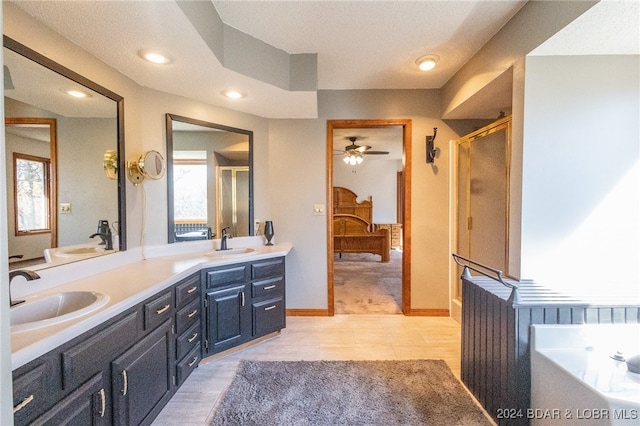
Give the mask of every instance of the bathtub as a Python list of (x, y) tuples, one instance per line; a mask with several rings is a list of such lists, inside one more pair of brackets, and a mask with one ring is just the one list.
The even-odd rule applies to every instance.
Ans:
[(560, 425), (571, 424), (590, 425), (640, 425), (640, 375), (628, 371), (625, 362), (617, 359), (640, 354), (640, 324), (587, 324), (581, 325), (532, 325), (531, 330), (531, 409), (525, 414), (533, 425)]

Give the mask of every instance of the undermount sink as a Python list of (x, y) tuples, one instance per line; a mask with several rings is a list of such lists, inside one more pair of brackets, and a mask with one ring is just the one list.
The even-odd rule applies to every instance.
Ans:
[(25, 302), (10, 309), (10, 316), (11, 332), (25, 331), (43, 327), (79, 317), (95, 310), (105, 305), (109, 300), (109, 296), (101, 293), (86, 291), (70, 291), (32, 299)]
[(93, 246), (83, 247), (70, 248), (66, 249), (64, 248), (56, 250), (55, 255), (59, 257), (89, 256), (103, 254), (105, 250), (103, 247)]
[(220, 250), (211, 251), (205, 253), (205, 256), (212, 257), (222, 258), (229, 257), (235, 257), (241, 255), (249, 255), (255, 252), (255, 249), (251, 248), (232, 248), (234, 249)]

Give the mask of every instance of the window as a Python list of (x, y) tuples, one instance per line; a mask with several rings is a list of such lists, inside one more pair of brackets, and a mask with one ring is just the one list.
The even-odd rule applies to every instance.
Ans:
[[(177, 223), (207, 223), (207, 172), (206, 153), (203, 153), (206, 158), (175, 158), (173, 166), (174, 174), (174, 218)], [(191, 156), (199, 157), (194, 152), (190, 152)]]
[(51, 232), (50, 199), (50, 174), (51, 164), (50, 159), (23, 154), (14, 153), (14, 191), (15, 209), (16, 235)]

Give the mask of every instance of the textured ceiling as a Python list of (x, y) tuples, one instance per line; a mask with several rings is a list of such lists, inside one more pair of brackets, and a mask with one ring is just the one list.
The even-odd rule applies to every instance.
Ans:
[[(316, 53), (318, 64), (318, 89), (439, 88), (523, 6), (523, 1), (464, 1), (243, 1), (213, 2), (220, 16), (226, 24), (288, 53)], [(18, 7), (143, 86), (270, 118), (312, 118), (317, 116), (317, 100), (314, 92), (294, 92), (280, 89), (224, 68), (174, 1), (13, 1)], [(160, 48), (174, 57), (174, 63), (161, 68), (142, 62), (136, 53), (140, 48)], [(436, 69), (429, 73), (420, 73), (414, 61), (424, 54), (437, 54), (441, 58)], [(221, 97), (221, 90), (236, 88), (247, 94), (246, 98), (234, 102)]]
[[(440, 88), (527, 2), (518, 0), (386, 1), (221, 1), (199, 0), (198, 6), (214, 6), (225, 24), (289, 54), (317, 53), (318, 90), (349, 89), (383, 89)], [(143, 86), (267, 118), (313, 118), (317, 116), (316, 91), (295, 91), (285, 90), (225, 68), (175, 1), (17, 1), (3, 1), (5, 7), (12, 3)], [(538, 54), (576, 54), (638, 53), (638, 0), (603, 0), (534, 52)], [(173, 56), (174, 62), (167, 66), (156, 66), (144, 62), (136, 55), (140, 48), (159, 48)], [(483, 91), (510, 103), (511, 79), (505, 77)], [(438, 54), (440, 58), (437, 68), (429, 73), (418, 72), (414, 61), (424, 54)], [(483, 118), (481, 111), (483, 104), (470, 102), (458, 118)], [(234, 101), (223, 97), (220, 92), (231, 87), (247, 94), (244, 99)]]

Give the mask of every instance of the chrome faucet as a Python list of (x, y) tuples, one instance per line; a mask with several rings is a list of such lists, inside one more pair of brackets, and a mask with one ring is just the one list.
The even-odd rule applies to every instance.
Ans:
[(93, 237), (98, 236), (101, 238), (102, 242), (105, 246), (105, 250), (113, 250), (113, 246), (112, 237), (111, 231), (107, 228), (107, 232), (101, 233), (95, 233), (89, 236), (89, 238), (95, 238)]
[(19, 304), (24, 302), (24, 300), (13, 301), (11, 297), (11, 281), (17, 276), (22, 276), (28, 281), (38, 279), (41, 277), (36, 273), (29, 270), (15, 270), (9, 272), (9, 276), (10, 280), (9, 285), (9, 290), (10, 306), (12, 307)]
[(228, 231), (229, 227), (223, 227), (221, 231), (221, 238), (220, 249), (218, 250), (228, 250), (227, 243), (228, 237), (229, 239)]

